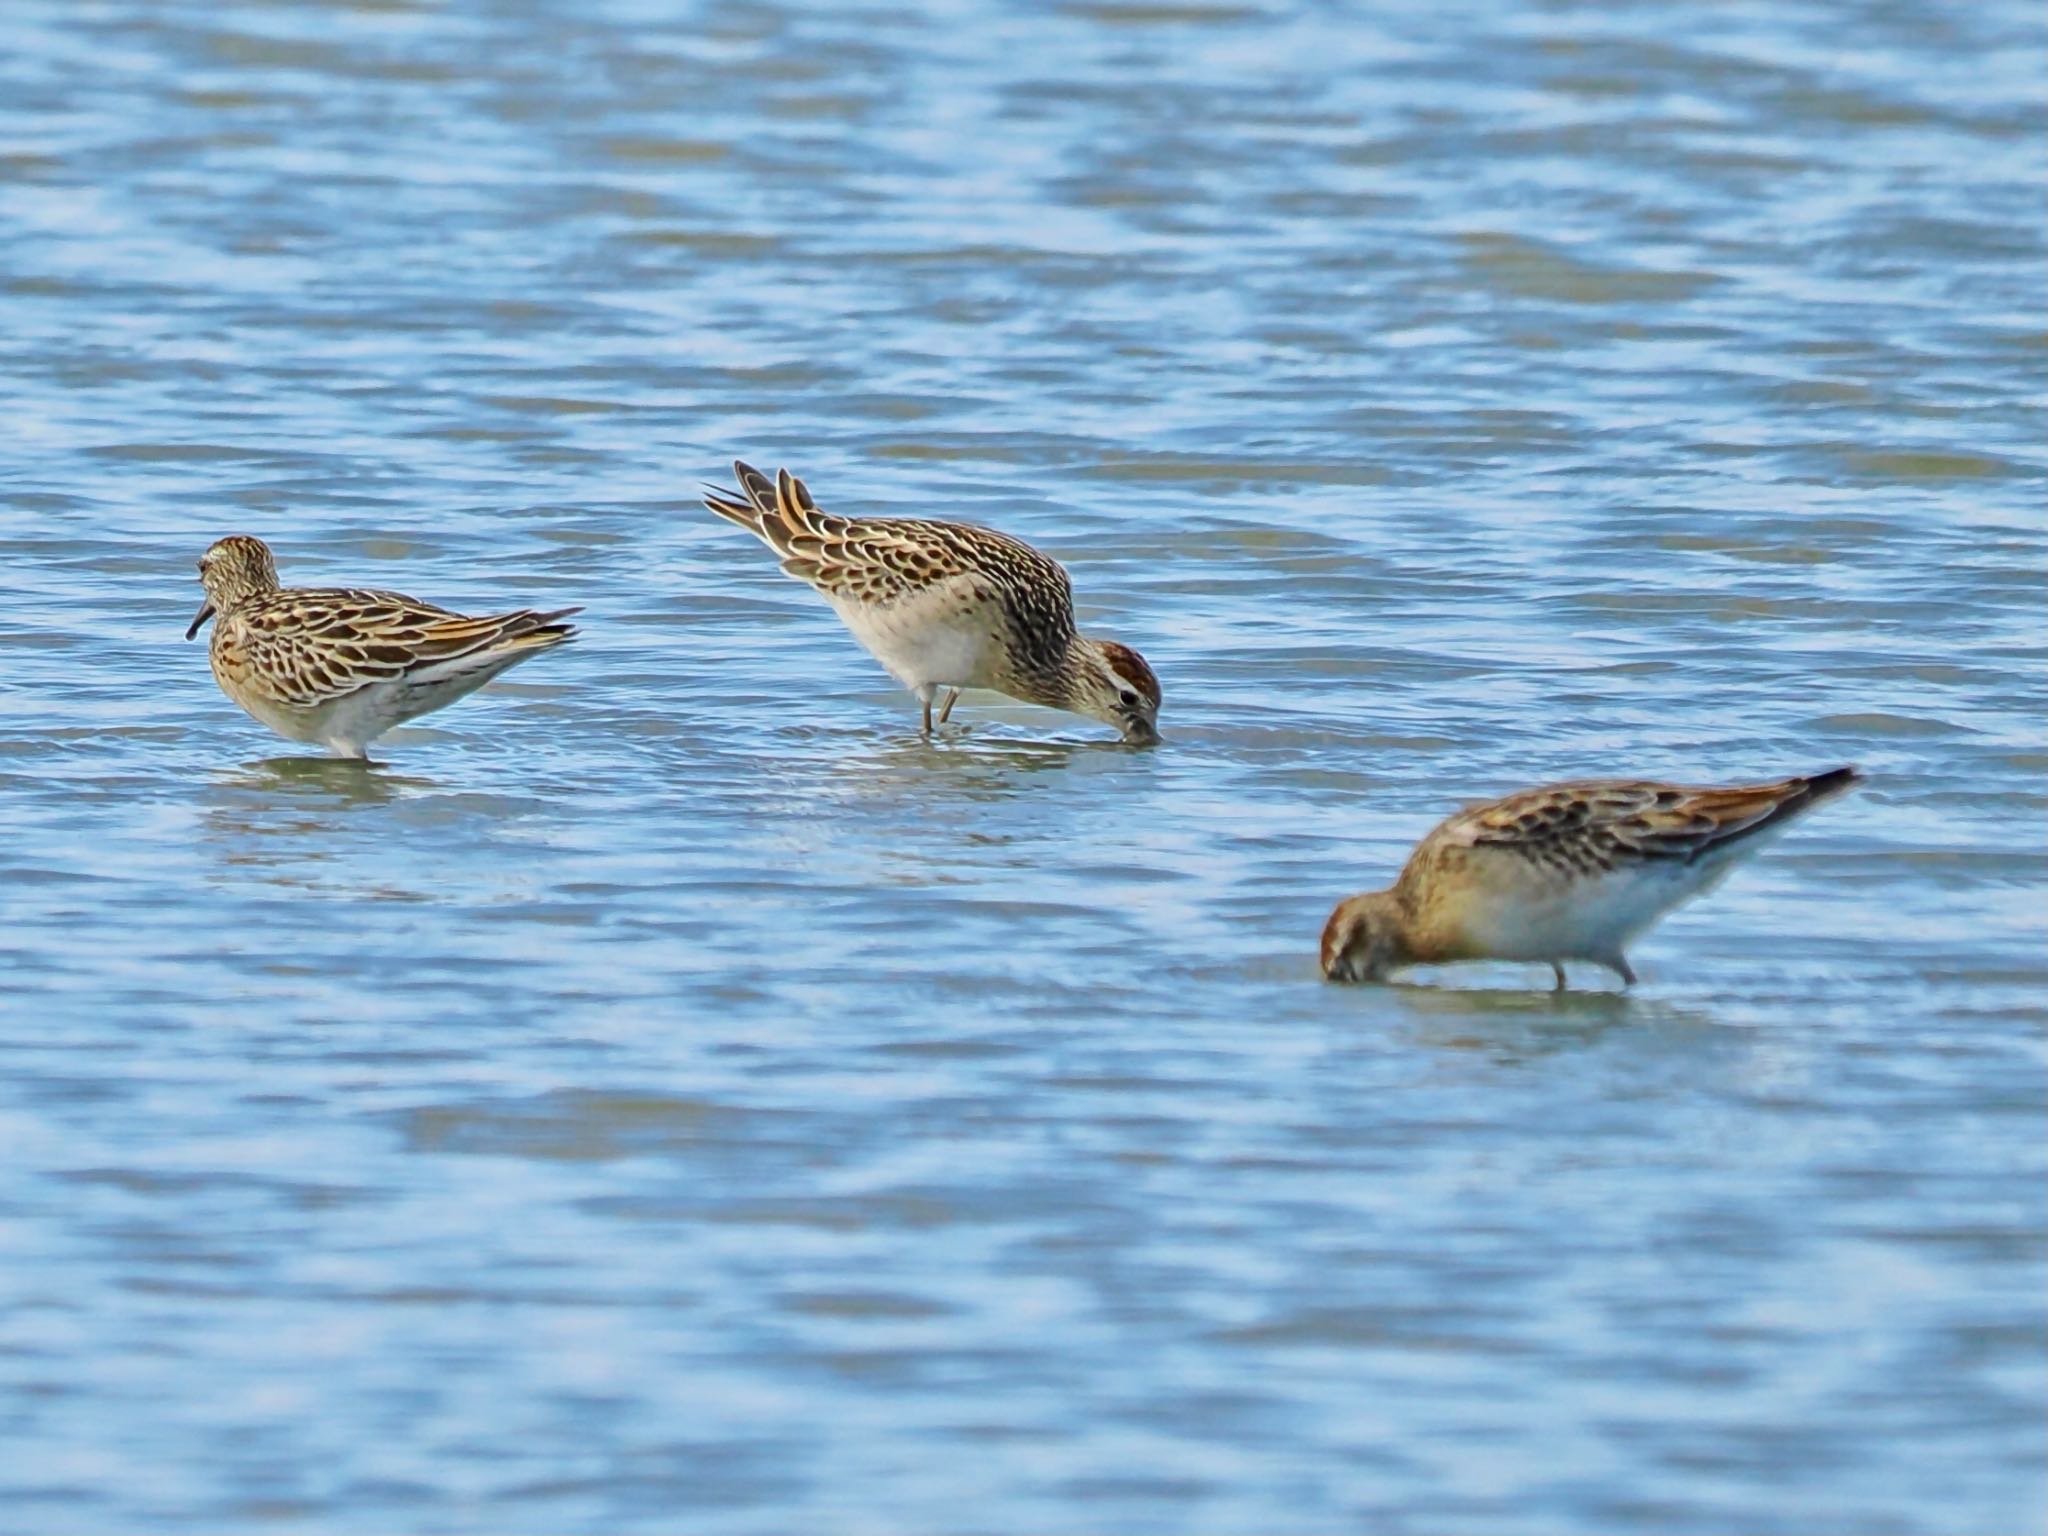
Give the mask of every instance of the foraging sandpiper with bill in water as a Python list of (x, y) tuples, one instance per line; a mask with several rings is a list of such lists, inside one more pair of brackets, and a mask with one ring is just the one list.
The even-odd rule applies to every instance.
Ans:
[(983, 527), (950, 521), (832, 516), (819, 509), (803, 482), (782, 469), (773, 480), (743, 462), (734, 465), (741, 495), (714, 489), (704, 500), (708, 509), (755, 534), (780, 558), (782, 570), (823, 594), (862, 645), (922, 703), (922, 733), (946, 721), (963, 688), (982, 688), (1095, 719), (1116, 728), (1129, 744), (1150, 744), (1158, 739), (1159, 682), (1146, 661), (1130, 646), (1078, 633), (1068, 575), (1058, 563), (1019, 540)]
[(1575, 782), (1531, 789), (1454, 813), (1422, 839), (1392, 887), (1340, 901), (1325, 925), (1320, 950), (1322, 973), (1332, 981), (1378, 981), (1403, 966), (1483, 959), (1548, 962), (1562, 991), (1567, 960), (1589, 961), (1614, 971), (1626, 985), (1637, 979), (1624, 954), (1628, 944), (1678, 905), (1715, 887), (1742, 861), (1802, 814), (1862, 781), (1858, 770), (1845, 766), (1816, 775), (1732, 788), (1691, 788), (1656, 782), (1613, 780)]

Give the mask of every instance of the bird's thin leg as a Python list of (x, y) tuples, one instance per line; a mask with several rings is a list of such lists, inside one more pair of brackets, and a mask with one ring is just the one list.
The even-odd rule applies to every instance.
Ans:
[(960, 696), (960, 689), (948, 687), (945, 698), (941, 706), (936, 722), (942, 726), (946, 723), (955, 704)]
[(928, 739), (931, 735), (933, 730), (932, 701), (929, 695), (923, 695), (921, 699), (922, 717), (920, 734)]
[(1552, 966), (1555, 978), (1555, 991), (1560, 992), (1567, 990), (1567, 980), (1565, 970), (1561, 962), (1553, 961)]

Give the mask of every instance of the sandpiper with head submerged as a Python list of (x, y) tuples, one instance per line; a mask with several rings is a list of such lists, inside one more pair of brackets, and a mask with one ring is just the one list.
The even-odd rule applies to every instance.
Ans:
[(1727, 788), (1694, 788), (1644, 781), (1584, 781), (1527, 790), (1453, 814), (1421, 840), (1392, 888), (1349, 898), (1336, 906), (1321, 937), (1323, 975), (1334, 981), (1378, 981), (1400, 966), (1483, 959), (1549, 962), (1562, 990), (1567, 960), (1595, 962), (1634, 982), (1625, 947), (1676, 906), (1715, 887), (1734, 867), (1802, 814), (1861, 781), (1857, 769), (1847, 767), (1767, 784)]
[(198, 564), (206, 600), (185, 635), (189, 641), (210, 618), (215, 621), (209, 652), (212, 670), (223, 691), (255, 718), (289, 740), (322, 744), (337, 756), (364, 759), (369, 742), (394, 726), (456, 701), (515, 664), (571, 639), (575, 626), (559, 622), (580, 609), (524, 610), (470, 617), (388, 591), (353, 589), (293, 589), (280, 587), (270, 549), (258, 538), (236, 534), (213, 543)]
[(922, 730), (932, 732), (934, 702), (943, 693), (937, 723), (945, 723), (962, 688), (982, 688), (1093, 718), (1116, 728), (1129, 743), (1148, 744), (1158, 739), (1159, 682), (1145, 660), (1127, 645), (1081, 635), (1075, 626), (1069, 578), (1058, 563), (1017, 539), (973, 524), (904, 518), (846, 518), (821, 512), (802, 481), (783, 469), (773, 481), (744, 462), (734, 464), (741, 495), (715, 490), (705, 498), (708, 509), (754, 533), (779, 556), (784, 572), (810, 584), (826, 597), (855, 636), (922, 703)]

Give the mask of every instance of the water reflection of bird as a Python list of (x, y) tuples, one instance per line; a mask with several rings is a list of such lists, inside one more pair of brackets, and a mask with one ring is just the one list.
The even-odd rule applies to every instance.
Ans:
[(341, 808), (386, 804), (406, 794), (435, 787), (433, 780), (398, 775), (378, 770), (362, 759), (280, 757), (257, 760), (244, 765), (244, 771), (224, 781), (233, 785), (262, 791), (267, 801)]

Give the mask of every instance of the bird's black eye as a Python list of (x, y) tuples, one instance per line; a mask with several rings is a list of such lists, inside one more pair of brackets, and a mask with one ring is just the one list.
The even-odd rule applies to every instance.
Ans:
[(1139, 701), (1137, 695), (1129, 690), (1123, 690), (1120, 694), (1120, 702), (1126, 707), (1136, 707)]

